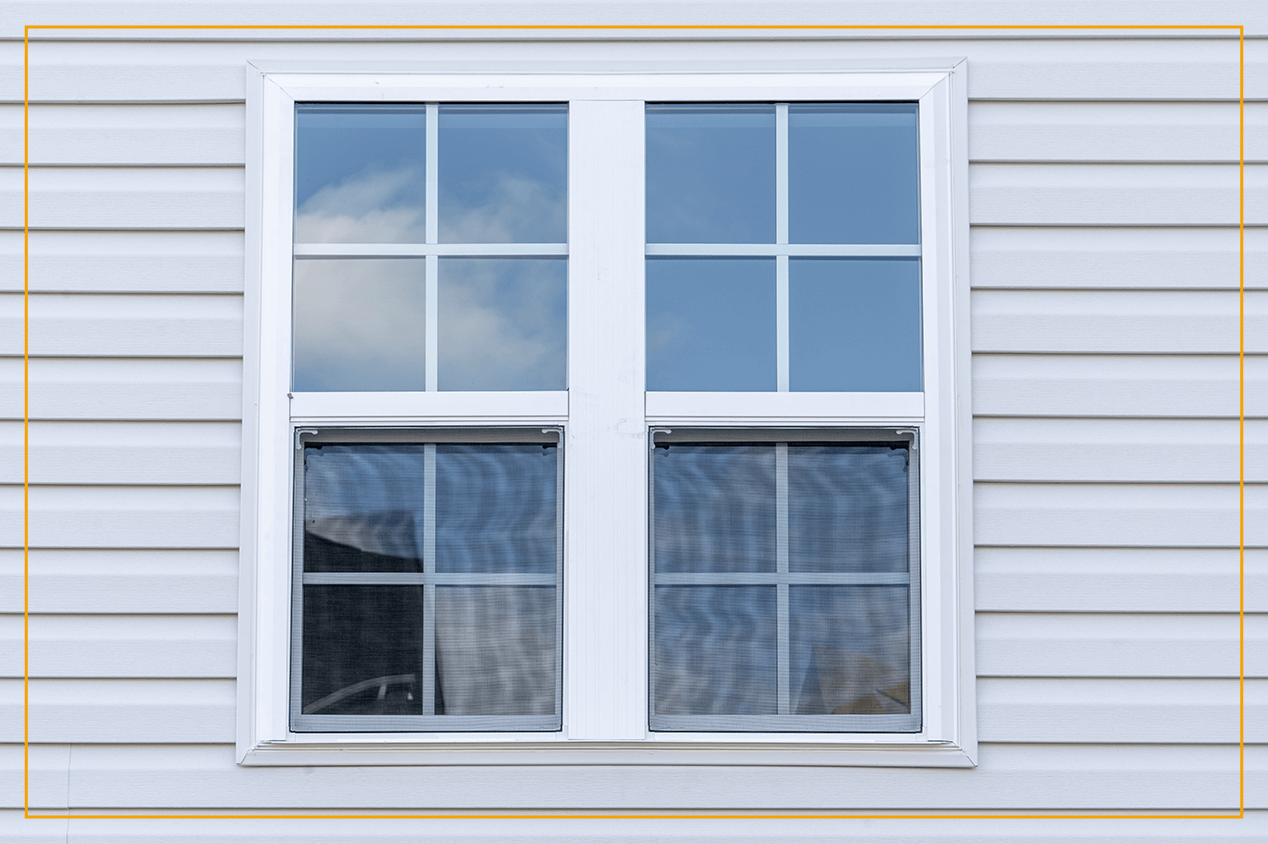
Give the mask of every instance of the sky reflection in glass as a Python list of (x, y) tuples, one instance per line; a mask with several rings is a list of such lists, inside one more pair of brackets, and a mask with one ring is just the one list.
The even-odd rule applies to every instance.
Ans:
[(567, 241), (567, 106), (440, 105), (439, 110), (439, 236), (442, 243), (562, 243)]
[(647, 342), (646, 389), (666, 391), (772, 391), (776, 389), (775, 260), (766, 258), (649, 258), (646, 262), (646, 300)]
[(789, 316), (790, 388), (795, 391), (921, 391), (921, 324), (919, 259), (793, 258), (789, 268)]
[(775, 242), (775, 109), (773, 105), (648, 105), (646, 111), (646, 241), (654, 243), (706, 243)]
[(439, 300), (438, 377), (440, 390), (565, 390), (566, 382), (567, 259), (563, 258), (440, 258), (439, 263)]
[(423, 242), (425, 234), (425, 105), (346, 106), (302, 105), (296, 107), (296, 195), (295, 242)]
[(914, 244), (919, 242), (917, 104), (878, 103), (874, 104), (790, 104), (789, 109), (789, 236), (792, 243)]
[(294, 261), (293, 314), (293, 390), (298, 391), (420, 391), (425, 389), (425, 261), (421, 259), (326, 259)]

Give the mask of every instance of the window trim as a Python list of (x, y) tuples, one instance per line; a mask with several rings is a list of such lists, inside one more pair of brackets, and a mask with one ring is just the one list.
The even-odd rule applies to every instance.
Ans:
[[(561, 65), (520, 74), (447, 73), (380, 67), (333, 73), (322, 67), (248, 65), (245, 346), (237, 761), (243, 764), (322, 765), (512, 763), (883, 765), (971, 766), (977, 761), (974, 692), (968, 312), (967, 121), (964, 60), (901, 61), (884, 67), (763, 63), (676, 74), (591, 65), (581, 74)], [(637, 178), (603, 167), (603, 154), (642, 154), (642, 102), (858, 100), (919, 100), (925, 392), (913, 394), (754, 393), (750, 394), (642, 393), (642, 326), (618, 325), (604, 359), (580, 364), (569, 339), (569, 393), (432, 393), (421, 403), (417, 394), (358, 394), (353, 412), (346, 394), (289, 394), (290, 344), (264, 338), (288, 337), (292, 215), (293, 113), (295, 101), (570, 102), (569, 177), (570, 326), (592, 313), (642, 311), (642, 173)], [(580, 654), (567, 643), (587, 625), (575, 602), (565, 606), (564, 733), (296, 734), (288, 732), (291, 477), (293, 430), (304, 424), (420, 425), (439, 426), (566, 425), (569, 473), (615, 444), (626, 461), (604, 480), (615, 488), (603, 502), (588, 501), (576, 483), (565, 482), (565, 524), (577, 527), (606, 505), (630, 515), (603, 541), (571, 534), (564, 555), (594, 555), (637, 539), (642, 565), (604, 577), (565, 561), (565, 594), (586, 595), (637, 614), (641, 640), (619, 643), (609, 624), (603, 655)], [(646, 730), (646, 440), (649, 427), (670, 426), (907, 426), (919, 429), (922, 446), (922, 638), (926, 725), (920, 734), (653, 733)], [(584, 394), (577, 388), (613, 379), (637, 380), (624, 396)], [(627, 420), (588, 441), (574, 438), (597, 413)], [(611, 200), (598, 219), (579, 221), (573, 205), (603, 196)], [(594, 275), (603, 261), (606, 291), (582, 291), (571, 280)], [(622, 694), (614, 715), (593, 704), (596, 695)], [(628, 466), (637, 452), (638, 477)]]

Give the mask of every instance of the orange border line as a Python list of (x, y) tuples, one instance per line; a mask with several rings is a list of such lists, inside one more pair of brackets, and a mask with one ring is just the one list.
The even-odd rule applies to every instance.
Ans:
[[(23, 634), (23, 799), (24, 818), (39, 819), (600, 819), (1047, 819), (1236, 819), (1245, 817), (1245, 266), (1245, 26), (1235, 25), (888, 25), (464, 25), (65, 25), (28, 25), (24, 26), (23, 179), (23, 377)], [(29, 294), (29, 103), (29, 34), (36, 30), (396, 30), (484, 31), (495, 30), (569, 31), (576, 30), (700, 31), (919, 30), (1182, 30), (1234, 30), (1238, 31), (1239, 61), (1239, 519), (1239, 804), (1237, 814), (1201, 813), (1176, 814), (1156, 813), (903, 814), (899, 813), (847, 814), (741, 814), (676, 812), (651, 814), (592, 813), (481, 814), (467, 813), (416, 814), (225, 814), (203, 813), (138, 814), (50, 814), (31, 814), (29, 796), (29, 554), (30, 550), (29, 513)]]

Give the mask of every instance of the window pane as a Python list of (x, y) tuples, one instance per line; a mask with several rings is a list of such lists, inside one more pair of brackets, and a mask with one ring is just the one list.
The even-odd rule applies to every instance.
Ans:
[(789, 106), (789, 234), (792, 243), (919, 243), (917, 111), (916, 104), (872, 104), (793, 104)]
[(294, 364), (293, 383), (294, 391), (378, 391), (425, 390), (425, 261), (421, 259), (375, 259), (353, 260), (295, 260), (293, 299)]
[(656, 391), (770, 391), (776, 388), (775, 260), (763, 258), (647, 258), (646, 263), (646, 389)]
[[(559, 730), (561, 534), (560, 448), (553, 442), (478, 443), (398, 441), (410, 432), (347, 429), (308, 434), (303, 443), (301, 489), (296, 504), (303, 530), (299, 579), (301, 647), (295, 658), (300, 704), (292, 728), (303, 730)], [(342, 720), (321, 720), (334, 715), (368, 716)], [(417, 716), (420, 720), (392, 720), (386, 716)]]
[(423, 242), (425, 234), (425, 106), (418, 105), (358, 106), (296, 106), (296, 210), (294, 238), (296, 242)]
[(789, 564), (792, 572), (907, 572), (910, 558), (909, 525), (908, 450), (884, 446), (788, 445), (788, 472)]
[(567, 108), (561, 105), (440, 105), (438, 151), (439, 232), (441, 243), (531, 242), (562, 243), (567, 241)]
[(417, 444), (307, 444), (304, 449), (303, 488), (304, 570), (308, 572), (342, 571), (383, 572), (422, 572), (424, 514), (425, 446)]
[(422, 715), (421, 672), (423, 660), (423, 587), (417, 586), (346, 585), (310, 585), (303, 587), (303, 660), (301, 705), (304, 715)]
[(906, 586), (793, 586), (789, 588), (790, 646), (793, 710), (797, 714), (897, 715), (911, 713), (909, 596)]
[(646, 111), (646, 239), (653, 243), (774, 243), (775, 234), (775, 109), (773, 105), (650, 105)]
[(739, 715), (776, 714), (776, 588), (760, 586), (656, 586), (655, 591), (655, 638), (653, 674), (655, 712), (659, 715)]
[(550, 715), (556, 713), (556, 590), (552, 587), (489, 587), (439, 586), (436, 595), (436, 715)]
[(438, 375), (440, 390), (566, 390), (566, 259), (442, 258), (439, 262), (439, 328)]
[(789, 269), (789, 320), (790, 388), (795, 391), (921, 391), (921, 320), (919, 259), (791, 258)]
[(656, 572), (774, 572), (776, 556), (775, 449), (769, 445), (710, 445), (676, 444), (654, 448), (654, 550)]
[(557, 566), (557, 447), (533, 444), (463, 445), (437, 445), (436, 464), (437, 572), (523, 572), (554, 573)]

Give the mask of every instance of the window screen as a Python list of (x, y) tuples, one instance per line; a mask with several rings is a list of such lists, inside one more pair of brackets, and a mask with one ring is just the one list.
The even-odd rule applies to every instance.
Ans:
[(651, 729), (670, 731), (914, 732), (920, 730), (918, 471), (916, 434), (908, 430), (677, 430), (656, 433), (651, 462)]
[(291, 722), (295, 731), (341, 731), (558, 730), (561, 726), (561, 626), (562, 464), (557, 434), (538, 431), (343, 430), (300, 431), (297, 449), (295, 585)]

